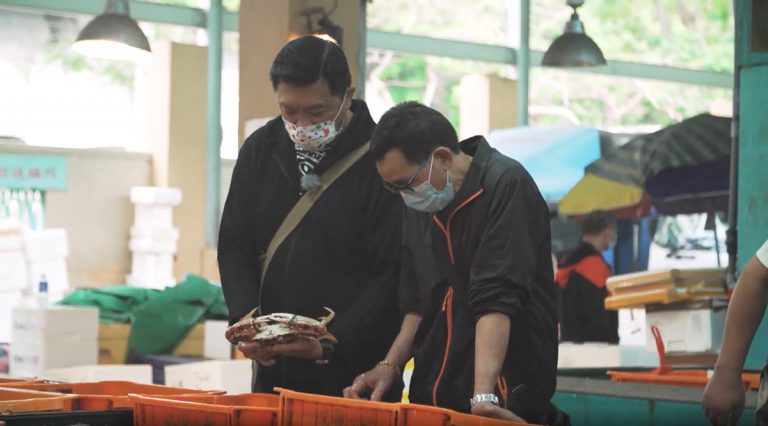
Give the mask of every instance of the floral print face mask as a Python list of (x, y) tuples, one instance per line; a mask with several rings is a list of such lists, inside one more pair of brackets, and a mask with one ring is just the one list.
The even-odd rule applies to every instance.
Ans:
[(326, 150), (331, 142), (338, 134), (335, 123), (344, 107), (347, 94), (345, 93), (339, 110), (333, 119), (318, 123), (305, 126), (301, 126), (291, 123), (284, 119), (283, 120), (285, 128), (290, 138), (300, 149), (310, 152), (317, 152)]

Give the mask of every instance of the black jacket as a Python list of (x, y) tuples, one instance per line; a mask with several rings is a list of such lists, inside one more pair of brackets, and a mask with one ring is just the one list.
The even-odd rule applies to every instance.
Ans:
[[(263, 284), (260, 280), (259, 259), (284, 218), (299, 198), (300, 180), (295, 149), (284, 128), (281, 118), (277, 117), (249, 136), (239, 153), (221, 223), (218, 254), (222, 284), (232, 323), (260, 304), (263, 313), (286, 312), (312, 317), (325, 316), (324, 306), (333, 309), (337, 315), (328, 328), (340, 341), (329, 365), (318, 365), (313, 361), (282, 357), (274, 368), (259, 367), (254, 382), (254, 390), (270, 392), (273, 386), (282, 386), (301, 391), (337, 395), (359, 374), (371, 368), (384, 357), (399, 327), (400, 319), (396, 299), (401, 229), (401, 199), (383, 188), (371, 156), (367, 154), (333, 183), (319, 198), (308, 213), (275, 253)], [(355, 148), (369, 141), (374, 123), (364, 102), (355, 100), (352, 105), (354, 116), (347, 128), (335, 140), (331, 149), (317, 166), (314, 173), (321, 174), (333, 163)]]
[(609, 311), (604, 308), (604, 303), (608, 293), (605, 284), (611, 273), (610, 267), (604, 260), (601, 254), (590, 244), (582, 242), (575, 251), (568, 256), (559, 267), (557, 281), (562, 291), (560, 319), (561, 340), (576, 342), (599, 342), (618, 343), (618, 316), (616, 311)]
[(556, 288), (553, 280), (550, 241), (549, 215), (545, 203), (532, 179), (519, 163), (498, 153), (481, 137), (475, 137), (461, 143), (462, 150), (473, 157), (468, 173), (451, 204), (435, 216), (406, 209), (404, 227), (404, 253), (400, 286), (401, 306), (405, 312), (416, 312), (422, 315), (414, 346), (415, 369), (411, 380), (410, 400), (416, 403), (436, 405), (469, 413), (474, 383), (475, 326), (477, 318), (487, 312), (502, 312), (511, 318), (509, 343), (501, 374), (509, 393), (507, 407), (529, 421), (541, 422), (548, 409), (548, 402), (555, 390), (557, 357), (556, 306)]

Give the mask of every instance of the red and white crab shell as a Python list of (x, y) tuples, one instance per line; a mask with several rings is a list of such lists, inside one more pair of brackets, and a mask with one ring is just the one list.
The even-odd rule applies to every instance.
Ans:
[(225, 337), (233, 344), (244, 342), (256, 341), (269, 344), (273, 344), (291, 341), (298, 339), (321, 340), (326, 340), (337, 344), (336, 338), (327, 330), (326, 326), (335, 316), (334, 311), (326, 307), (329, 315), (317, 319), (286, 313), (275, 313), (256, 317), (252, 317), (257, 308), (226, 330)]

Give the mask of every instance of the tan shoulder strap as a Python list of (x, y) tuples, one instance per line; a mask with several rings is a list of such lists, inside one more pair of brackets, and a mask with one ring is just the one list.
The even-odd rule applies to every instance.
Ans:
[(261, 278), (262, 288), (266, 272), (268, 267), (274, 254), (285, 239), (295, 228), (301, 221), (315, 202), (328, 187), (340, 176), (353, 165), (369, 151), (370, 147), (369, 143), (365, 143), (334, 164), (320, 176), (321, 185), (318, 189), (311, 191), (307, 191), (298, 201), (284, 219), (271, 241), (266, 252), (262, 257), (261, 262)]

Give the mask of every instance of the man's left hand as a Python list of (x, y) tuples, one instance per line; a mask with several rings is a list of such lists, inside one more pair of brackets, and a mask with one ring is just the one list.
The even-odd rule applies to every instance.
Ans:
[(313, 339), (299, 339), (291, 342), (269, 345), (265, 345), (259, 342), (241, 342), (239, 345), (241, 351), (249, 357), (266, 366), (274, 365), (274, 357), (279, 355), (291, 357), (317, 360), (322, 358), (323, 354), (322, 348), (319, 342)]
[(488, 402), (478, 404), (471, 409), (473, 415), (476, 415), (485, 417), (496, 418), (504, 420), (508, 420), (520, 423), (528, 423), (511, 411)]

